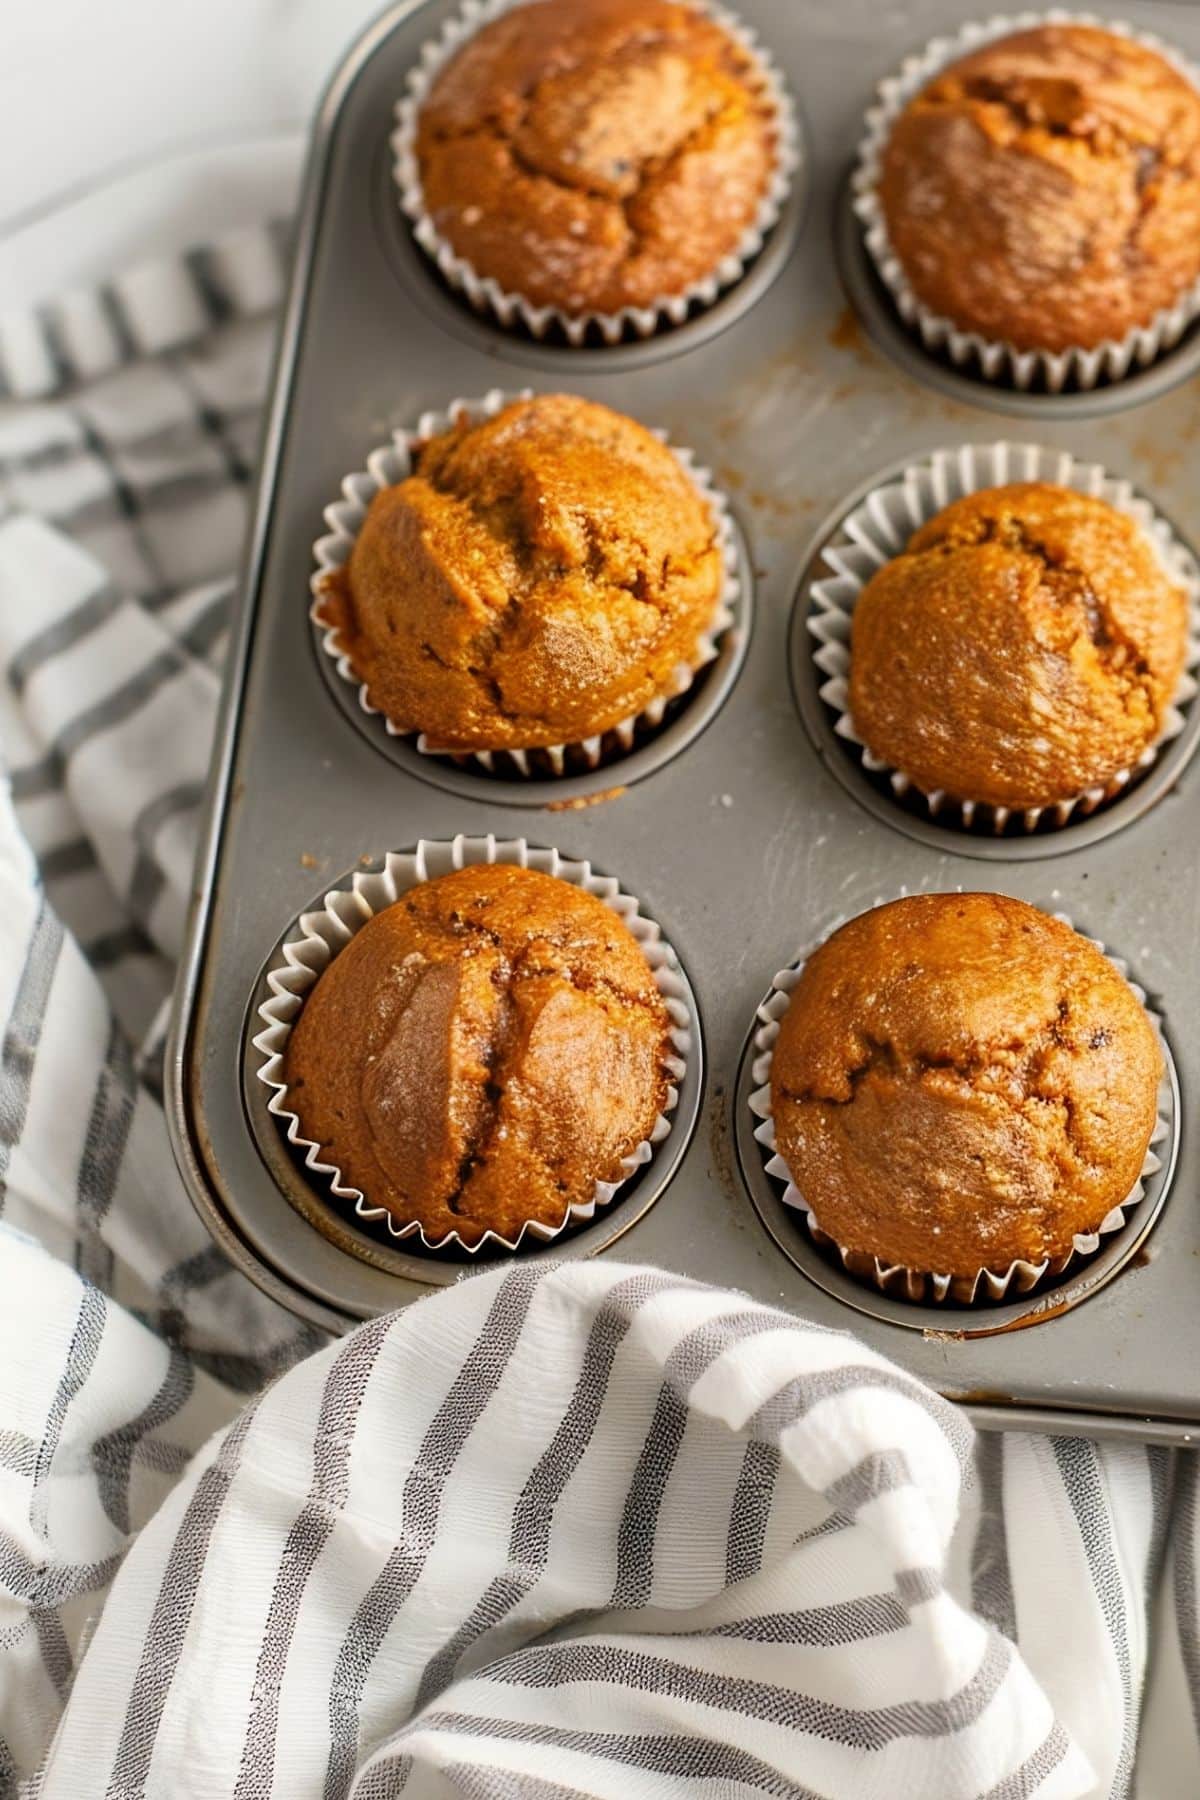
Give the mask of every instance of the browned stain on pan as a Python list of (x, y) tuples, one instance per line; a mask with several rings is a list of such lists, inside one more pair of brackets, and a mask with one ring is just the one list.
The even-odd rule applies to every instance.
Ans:
[(577, 811), (621, 797), (628, 791), (626, 786), (616, 786), (595, 794), (580, 795), (546, 802), (543, 809), (549, 812)]

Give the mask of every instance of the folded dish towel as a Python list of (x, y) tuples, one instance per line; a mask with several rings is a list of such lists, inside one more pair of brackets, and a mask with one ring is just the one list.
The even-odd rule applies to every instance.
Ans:
[[(180, 932), (280, 269), (277, 236), (266, 230), (0, 328), (0, 685), (8, 789), (0, 809), (0, 1792), (66, 1799), (439, 1796), (561, 1800), (570, 1795), (935, 1800), (1130, 1795), (1152, 1634), (1168, 1706), (1200, 1700), (1195, 1460), (1160, 1450), (1014, 1435), (976, 1437), (956, 1411), (853, 1340), (661, 1271), (520, 1259), (325, 1346), (225, 1265), (192, 1213), (173, 1168), (155, 1089), (163, 1003)], [(1153, 1605), (1169, 1542), (1175, 1580)]]

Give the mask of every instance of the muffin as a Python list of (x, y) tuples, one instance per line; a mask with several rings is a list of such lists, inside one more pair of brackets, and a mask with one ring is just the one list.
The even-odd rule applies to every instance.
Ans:
[(643, 426), (596, 403), (561, 394), (515, 401), (478, 423), (466, 418), (416, 448), (409, 477), (375, 494), (346, 564), (326, 578), (316, 607), (374, 706), (401, 732), (423, 732), (428, 747), (458, 752), (529, 749), (571, 743), (606, 731), (689, 684), (693, 669), (705, 660), (724, 585), (723, 549), (715, 511), (673, 452)]
[(1119, 340), (1176, 304), (1200, 277), (1200, 93), (1163, 55), (1125, 36), (1086, 24), (1056, 22), (996, 39), (938, 72), (899, 114), (883, 149), (877, 193), (891, 249), (920, 305), (960, 330), (1026, 350), (1057, 353)]
[(656, 306), (723, 271), (760, 219), (780, 157), (778, 106), (759, 61), (721, 25), (689, 5), (661, 0), (538, 0), (503, 13), (477, 31), (436, 76), (417, 116), (414, 148), (422, 214), (475, 275), (569, 319)]
[(771, 1064), (771, 1101), (777, 1148), (817, 1225), (843, 1249), (916, 1271), (963, 1276), (1070, 1255), (1077, 1234), (1090, 1234), (1135, 1188), (1154, 1126), (1162, 1059), (1154, 1028), (1130, 986), (1101, 952), (1071, 928), (1021, 901), (992, 894), (920, 894), (863, 913), (838, 930), (807, 960), (780, 1026)]
[(618, 917), (600, 899), (554, 876), (507, 864), (474, 865), (416, 886), (368, 921), (329, 964), (305, 999), (283, 1052), (287, 1104), (340, 1177), (403, 1224), (418, 1222), (434, 1242), (452, 1233), (472, 1247), (489, 1231), (512, 1243), (532, 1220), (554, 1228), (596, 1197), (596, 1185), (625, 1179), (624, 1160), (649, 1138), (669, 1096), (670, 1025), (666, 1007), (641, 948)]
[(1018, 483), (973, 492), (945, 507), (913, 534), (904, 552), (881, 567), (863, 587), (852, 616), (848, 704), (854, 727), (871, 754), (909, 777), (923, 792), (1015, 810), (1043, 808), (1105, 785), (1132, 769), (1160, 736), (1183, 670), (1187, 646), (1187, 595), (1170, 578), (1139, 523), (1105, 501), (1048, 483)]

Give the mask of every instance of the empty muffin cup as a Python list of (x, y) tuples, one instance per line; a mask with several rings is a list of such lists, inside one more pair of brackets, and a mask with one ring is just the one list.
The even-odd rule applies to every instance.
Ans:
[[(449, 67), (478, 35), (529, 0), (470, 0), (423, 48), (396, 108), (391, 148), (400, 206), (412, 225), (414, 238), (452, 289), (507, 328), (521, 327), (536, 339), (559, 336), (572, 346), (648, 338), (710, 306), (741, 277), (778, 221), (802, 155), (795, 111), (777, 67), (751, 31), (724, 7), (693, 0), (659, 7), (664, 14), (694, 13), (721, 30), (739, 61), (739, 79), (763, 114), (769, 150), (765, 174), (737, 217), (739, 228), (719, 235), (712, 262), (673, 291), (639, 293), (635, 302), (589, 307), (586, 292), (555, 302), (545, 295), (529, 297), (511, 277), (503, 281), (477, 266), (455, 245), (436, 217), (422, 178), (419, 143), (422, 113)], [(736, 147), (722, 162), (719, 182), (697, 165), (695, 179), (672, 195), (648, 196), (622, 142), (611, 155), (612, 130), (628, 132), (631, 119), (670, 125), (682, 102), (673, 88), (669, 94), (616, 95), (617, 124), (576, 119), (567, 147), (551, 154), (545, 176), (556, 212), (544, 246), (514, 219), (511, 228), (525, 247), (516, 261), (536, 256), (539, 267), (588, 286), (584, 270), (570, 274), (578, 243), (585, 247), (594, 228), (607, 244), (629, 199), (646, 207), (663, 223), (718, 203), (727, 210), (751, 178)], [(714, 121), (702, 113), (682, 143), (658, 146), (653, 162), (656, 180), (677, 158), (682, 180), (688, 160), (710, 152)], [(552, 110), (556, 117), (576, 105), (605, 107), (593, 83), (610, 80), (620, 58), (601, 49), (586, 94), (561, 95)], [(531, 51), (543, 55), (548, 22), (561, 9), (549, 0), (539, 0), (547, 19), (539, 20)], [(477, 232), (489, 209), (482, 203), (459, 208), (464, 231)], [(495, 74), (474, 81), (489, 97), (488, 129), (496, 129)], [(600, 160), (572, 190), (579, 163), (593, 152)], [(741, 131), (745, 106), (736, 106), (725, 128), (732, 135)], [(523, 156), (517, 175), (537, 179), (538, 165)], [(588, 223), (588, 205), (609, 209), (599, 227)], [(560, 57), (545, 79), (572, 78)], [(451, 137), (469, 140), (471, 132), (458, 115)], [(635, 49), (651, 45), (642, 19)], [(634, 243), (651, 228), (648, 218), (633, 233)], [(584, 26), (563, 16), (562, 25), (578, 33)], [(612, 1), (601, 10), (616, 17)], [(553, 255), (557, 232), (562, 251)]]
[[(348, 886), (329, 892), (320, 906), (299, 916), (266, 976), (269, 997), (259, 1006), (252, 1046), (258, 1057), (256, 1076), (268, 1093), (267, 1107), (308, 1169), (334, 1200), (348, 1202), (361, 1223), (427, 1251), (517, 1251), (533, 1242), (547, 1243), (611, 1204), (626, 1183), (652, 1160), (658, 1146), (668, 1137), (697, 1027), (675, 953), (657, 925), (614, 878), (595, 873), (588, 862), (566, 859), (557, 850), (532, 846), (523, 839), (458, 837), (448, 842), (422, 840), (413, 851), (388, 853), (379, 869), (355, 871)], [(307, 998), (323, 974), (364, 926), (419, 886), (476, 865), (505, 865), (554, 877), (601, 901), (636, 942), (665, 1009), (670, 1048), (661, 1065), (666, 1084), (662, 1107), (648, 1134), (621, 1158), (619, 1179), (596, 1180), (587, 1201), (570, 1203), (559, 1221), (529, 1218), (509, 1237), (486, 1228), (468, 1238), (451, 1229), (432, 1237), (418, 1219), (402, 1219), (351, 1182), (305, 1131), (290, 1099), (284, 1064), (289, 1039)]]
[[(1017, 819), (1026, 831), (1063, 826), (1118, 796), (1153, 763), (1163, 746), (1184, 730), (1185, 712), (1196, 696), (1195, 670), (1200, 662), (1200, 572), (1192, 554), (1161, 515), (1125, 481), (1111, 476), (1099, 465), (1078, 462), (1067, 452), (1034, 445), (1001, 442), (936, 451), (873, 488), (844, 515), (822, 557), (830, 572), (811, 582), (807, 621), (822, 701), (834, 716), (836, 733), (857, 751), (866, 772), (885, 779), (898, 799), (916, 799), (931, 817), (980, 833), (1001, 834)], [(865, 586), (880, 568), (903, 553), (912, 535), (952, 502), (985, 490), (1023, 482), (1048, 483), (1101, 500), (1136, 522), (1164, 574), (1187, 595), (1186, 643), (1181, 675), (1156, 737), (1129, 766), (1118, 770), (1102, 782), (1045, 804), (1018, 809), (927, 785), (873, 753), (850, 709), (851, 639), (855, 609)]]
[[(1095, 342), (1040, 346), (974, 330), (921, 300), (890, 235), (881, 191), (886, 151), (897, 122), (925, 87), (953, 64), (1009, 36), (1044, 27), (1095, 28), (1152, 52), (1199, 92), (1200, 70), (1170, 44), (1125, 24), (1091, 14), (1025, 12), (970, 22), (954, 34), (935, 38), (878, 85), (876, 102), (867, 113), (852, 180), (853, 206), (862, 226), (868, 253), (900, 316), (927, 349), (987, 381), (1050, 394), (1091, 389), (1103, 382), (1114, 382), (1152, 363), (1176, 345), (1200, 314), (1200, 278), (1191, 278), (1147, 319)], [(1149, 148), (1136, 173), (1139, 197), (1157, 162)], [(1028, 120), (1036, 123), (1042, 116), (1035, 98)], [(1027, 108), (1026, 98), (1018, 96), (1019, 108)]]
[(348, 561), (375, 495), (406, 480), (414, 472), (414, 459), (423, 445), (465, 421), (475, 425), (493, 418), (514, 402), (531, 399), (531, 389), (512, 394), (496, 389), (476, 400), (454, 399), (446, 409), (423, 413), (412, 430), (397, 429), (391, 442), (371, 452), (364, 468), (344, 478), (341, 498), (324, 511), (329, 531), (315, 542), (310, 616), (320, 635), (320, 645), (341, 678), (353, 687), (362, 713), (380, 717), (389, 736), (409, 740), (422, 755), (517, 778), (548, 779), (613, 763), (659, 729), (673, 704), (687, 694), (701, 672), (716, 658), (721, 641), (734, 625), (733, 609), (740, 596), (739, 555), (727, 500), (691, 451), (670, 444), (661, 430), (650, 434), (669, 449), (712, 519), (719, 562), (718, 592), (710, 621), (696, 638), (691, 653), (671, 666), (659, 691), (637, 712), (578, 740), (553, 744), (503, 745), (464, 750), (438, 745), (428, 734), (403, 728), (376, 703), (352, 661), (352, 650), (339, 613), (334, 578)]
[[(753, 1133), (767, 1174), (817, 1247), (859, 1282), (904, 1301), (968, 1307), (1022, 1296), (1057, 1283), (1102, 1248), (1105, 1239), (1122, 1230), (1145, 1193), (1145, 1182), (1163, 1166), (1161, 1152), (1169, 1138), (1173, 1114), (1169, 1076), (1165, 1068), (1159, 1085), (1156, 1117), (1138, 1178), (1124, 1199), (1109, 1210), (1093, 1231), (1075, 1233), (1069, 1252), (1035, 1261), (1017, 1258), (1002, 1268), (982, 1268), (969, 1274), (916, 1269), (844, 1246), (825, 1231), (777, 1148), (771, 1088), (773, 1053), (793, 993), (809, 958), (848, 921), (839, 918), (794, 962), (776, 974), (757, 1013), (749, 1106), (755, 1122)], [(1086, 938), (1112, 965), (1139, 1001), (1162, 1049), (1162, 1019), (1147, 1005), (1145, 991), (1130, 978), (1126, 964), (1096, 939)], [(1060, 923), (1074, 929), (1065, 913), (1050, 915)]]

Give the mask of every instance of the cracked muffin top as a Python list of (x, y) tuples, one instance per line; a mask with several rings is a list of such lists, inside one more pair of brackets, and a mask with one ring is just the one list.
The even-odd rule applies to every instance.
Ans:
[(1137, 522), (1104, 501), (1051, 484), (1018, 483), (969, 494), (941, 510), (912, 536), (905, 551), (875, 572), (859, 596), (852, 623), (848, 710), (867, 748), (928, 792), (1015, 809), (1032, 809), (1071, 799), (1132, 767), (1161, 733), (1186, 655), (1187, 601)]
[(1119, 339), (1175, 303), (1200, 274), (1200, 95), (1180, 72), (1151, 48), (1097, 27), (1053, 23), (992, 42), (937, 74), (899, 115), (884, 151), (879, 194), (891, 244), (919, 301), (960, 328), (1025, 349), (1057, 352)]
[(1135, 1186), (1153, 1129), (1162, 1059), (1154, 1029), (1132, 989), (1101, 951), (1069, 927), (1021, 901), (994, 894), (922, 894), (875, 908), (844, 925), (808, 959), (783, 1019), (771, 1062), (771, 1093), (778, 1148), (820, 1227), (842, 1247), (920, 1272), (971, 1276), (984, 1268), (1002, 1272), (1017, 1258), (1035, 1262), (1069, 1253), (1075, 1234), (1092, 1232)]
[(700, 660), (700, 642), (714, 619), (723, 586), (722, 554), (713, 512), (672, 451), (638, 423), (595, 403), (559, 394), (514, 402), (478, 425), (464, 420), (418, 449), (409, 478), (375, 495), (346, 566), (328, 579), (322, 605), (371, 701), (402, 731), (423, 731), (432, 747), (459, 751), (517, 749), (570, 743), (609, 729), (681, 687), (680, 667)]
[(347, 1182), (405, 1223), (416, 1220), (436, 1240), (451, 1232), (473, 1245), (490, 1229), (511, 1241), (531, 1219), (558, 1227), (572, 1205), (591, 1200), (596, 1182), (622, 1180), (621, 1160), (647, 1139), (666, 1101), (671, 1044), (667, 1010), (642, 951), (623, 923), (601, 900), (556, 877), (509, 865), (478, 865), (420, 884), (368, 922), (328, 966), (306, 998), (286, 1045), (284, 1071), (289, 1105)]
[(505, 13), (479, 30), (437, 77), (419, 115), (416, 151), (426, 209), (439, 232), (476, 271), (532, 302), (571, 315), (652, 306), (713, 274), (754, 223), (777, 157), (775, 115), (757, 63), (720, 25), (688, 5), (657, 0), (540, 0)]

